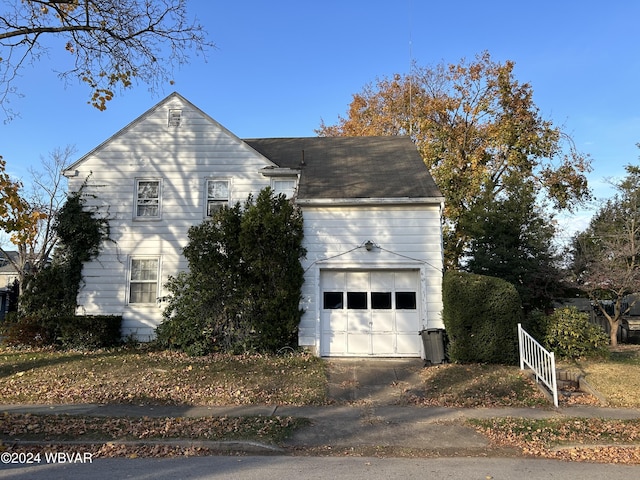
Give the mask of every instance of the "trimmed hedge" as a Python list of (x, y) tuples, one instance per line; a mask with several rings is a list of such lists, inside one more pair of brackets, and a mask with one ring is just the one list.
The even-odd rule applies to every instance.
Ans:
[(512, 284), (498, 278), (462, 272), (446, 272), (443, 281), (443, 319), (449, 341), (448, 352), (450, 360), (454, 362), (467, 363), (516, 364), (518, 360), (517, 324), (522, 321), (522, 306), (518, 292)]
[(72, 348), (95, 349), (113, 347), (121, 342), (121, 330), (122, 316), (84, 316), (62, 317), (45, 320), (25, 316), (13, 321), (14, 316), (9, 317), (0, 327), (0, 333), (3, 344), (15, 346), (31, 346), (35, 347), (52, 346), (63, 348)]
[(38, 348), (53, 345), (55, 340), (55, 337), (50, 329), (43, 325), (41, 321), (32, 317), (18, 317), (16, 312), (8, 315), (0, 325), (0, 336), (2, 345), (15, 346), (34, 347)]
[(122, 316), (104, 316), (84, 316), (62, 317), (58, 323), (58, 331), (57, 342), (64, 348), (82, 348), (93, 349), (113, 347), (121, 342), (121, 332)]

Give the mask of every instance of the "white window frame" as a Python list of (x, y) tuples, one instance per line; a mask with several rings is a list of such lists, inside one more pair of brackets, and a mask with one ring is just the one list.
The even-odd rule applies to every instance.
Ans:
[[(163, 187), (161, 178), (136, 178), (134, 188), (134, 220), (157, 220), (161, 218), (162, 212), (162, 193)], [(154, 182), (158, 184), (158, 192), (156, 201), (157, 209), (157, 215), (139, 215), (139, 208), (146, 205), (140, 201), (141, 200), (140, 193), (140, 185), (146, 182), (150, 183)], [(154, 205), (154, 203), (147, 203), (147, 205)], [(149, 199), (153, 201), (153, 198)]]
[[(161, 265), (160, 256), (131, 256), (129, 259), (129, 265), (127, 277), (127, 303), (130, 305), (156, 305), (158, 301), (160, 288), (160, 269)], [(156, 261), (156, 266), (155, 279), (134, 279), (134, 262), (138, 261)], [(155, 294), (150, 302), (132, 301), (132, 285), (139, 284), (155, 285)]]
[[(276, 196), (282, 193), (285, 194), (286, 198), (290, 199), (294, 197), (296, 193), (298, 185), (298, 181), (297, 177), (293, 176), (281, 176), (277, 177), (271, 177), (271, 188)], [(276, 187), (279, 182), (293, 182), (293, 189), (288, 188), (284, 189)]]
[[(231, 182), (229, 178), (211, 177), (205, 178), (204, 189), (204, 213), (205, 217), (211, 217), (215, 211), (224, 206), (229, 206), (231, 199)], [(226, 197), (222, 196), (214, 197), (216, 196), (209, 196), (209, 185), (214, 182), (225, 183), (227, 192)], [(211, 210), (210, 205), (210, 201), (212, 207), (215, 206), (215, 210)]]

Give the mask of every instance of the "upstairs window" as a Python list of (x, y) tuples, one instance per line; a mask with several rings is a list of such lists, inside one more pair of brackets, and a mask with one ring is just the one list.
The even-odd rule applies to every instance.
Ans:
[(296, 178), (292, 177), (285, 177), (283, 178), (273, 178), (271, 181), (271, 187), (275, 195), (284, 194), (286, 198), (290, 199), (294, 197), (296, 191), (297, 183)]
[(130, 266), (129, 299), (129, 304), (149, 304), (156, 303), (158, 294), (158, 274), (159, 262), (158, 258), (132, 258)]
[(160, 218), (160, 210), (161, 184), (160, 180), (136, 180), (136, 205), (135, 218), (146, 218), (151, 219), (156, 218)]
[(229, 180), (220, 180), (212, 179), (206, 181), (206, 191), (207, 195), (206, 208), (206, 216), (212, 216), (217, 211), (223, 207), (228, 205), (229, 201)]

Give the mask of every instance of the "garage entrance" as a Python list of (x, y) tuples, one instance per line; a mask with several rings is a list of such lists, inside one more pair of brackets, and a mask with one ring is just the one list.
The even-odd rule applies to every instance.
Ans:
[(420, 357), (421, 338), (418, 333), (421, 329), (419, 270), (385, 270), (355, 271), (323, 270), (320, 277), (321, 289), (321, 341), (320, 352), (322, 356), (369, 356), (392, 357)]

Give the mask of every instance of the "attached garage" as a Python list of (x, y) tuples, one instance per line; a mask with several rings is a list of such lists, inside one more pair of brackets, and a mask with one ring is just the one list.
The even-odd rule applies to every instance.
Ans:
[(321, 337), (320, 352), (322, 356), (368, 356), (391, 357), (420, 357), (421, 302), (419, 270), (411, 270), (377, 270), (361, 271), (339, 270), (322, 270), (320, 274), (321, 296), (320, 294)]
[(307, 347), (316, 355), (327, 357), (423, 357), (423, 345), (419, 332), (424, 329), (442, 328), (442, 273), (443, 269), (442, 226), (443, 197), (410, 137), (321, 137), (247, 140), (248, 145), (276, 164), (279, 168), (264, 168), (263, 174), (275, 178), (299, 171), (299, 182), (294, 197), (304, 219), (304, 245), (308, 253), (301, 261), (305, 273), (300, 305), (303, 312), (298, 329), (299, 346)]

